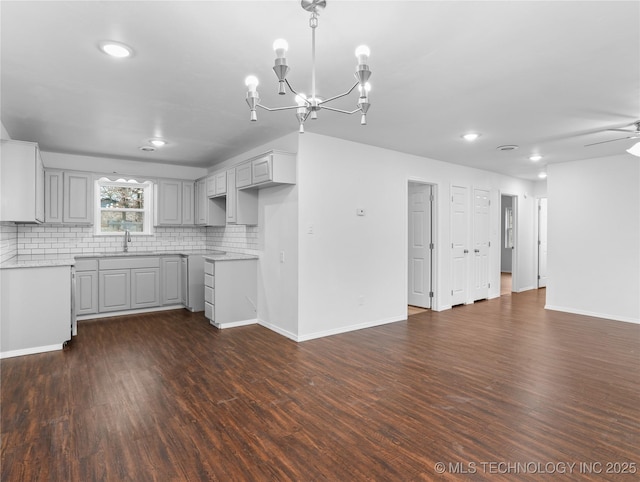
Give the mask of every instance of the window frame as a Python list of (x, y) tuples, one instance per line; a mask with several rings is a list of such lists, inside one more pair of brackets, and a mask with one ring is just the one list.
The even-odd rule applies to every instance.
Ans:
[[(94, 218), (96, 221), (94, 224), (94, 235), (99, 236), (120, 236), (124, 235), (125, 231), (102, 231), (102, 217), (101, 215), (103, 211), (112, 212), (140, 212), (144, 213), (143, 231), (130, 231), (131, 236), (148, 236), (154, 234), (153, 227), (153, 202), (154, 198), (153, 194), (154, 184), (152, 180), (141, 181), (134, 179), (121, 179), (113, 180), (106, 177), (102, 177), (95, 180)], [(145, 207), (141, 209), (135, 208), (103, 208), (101, 205), (101, 186), (130, 187), (143, 187), (143, 204)]]

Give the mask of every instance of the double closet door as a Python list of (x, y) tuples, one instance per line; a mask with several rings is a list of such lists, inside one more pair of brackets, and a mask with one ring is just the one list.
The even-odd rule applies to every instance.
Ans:
[(453, 306), (488, 298), (489, 291), (490, 259), (490, 191), (476, 188), (470, 190), (467, 186), (455, 186), (451, 186), (451, 255), (452, 275), (451, 294)]

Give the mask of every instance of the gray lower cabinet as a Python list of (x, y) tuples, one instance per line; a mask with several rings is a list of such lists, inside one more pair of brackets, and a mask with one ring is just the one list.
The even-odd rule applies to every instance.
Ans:
[(179, 304), (183, 304), (182, 289), (182, 262), (183, 258), (179, 256), (173, 257), (165, 257), (161, 259), (162, 279), (162, 305)]
[(98, 303), (100, 312), (106, 312), (155, 307), (160, 306), (161, 302), (160, 279), (160, 257), (131, 257), (129, 258), (107, 258), (99, 260), (99, 286)]
[(98, 259), (80, 259), (76, 261), (76, 294), (75, 299), (76, 315), (79, 316), (94, 314), (98, 312)]
[(130, 309), (131, 289), (131, 269), (125, 269), (117, 270), (101, 270), (99, 273), (99, 311), (102, 312), (124, 310)]
[(160, 268), (139, 268), (131, 270), (131, 309), (136, 309), (160, 306)]
[(255, 322), (257, 318), (257, 260), (253, 259), (219, 261), (205, 260), (204, 271), (205, 316), (215, 327), (222, 328)]

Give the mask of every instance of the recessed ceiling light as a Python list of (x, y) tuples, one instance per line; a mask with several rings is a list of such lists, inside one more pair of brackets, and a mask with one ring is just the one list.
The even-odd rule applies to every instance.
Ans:
[(102, 52), (110, 56), (118, 58), (125, 58), (130, 57), (133, 53), (133, 49), (130, 47), (122, 43), (113, 41), (104, 41), (99, 43), (99, 47)]
[(542, 159), (543, 156), (539, 155), (540, 154), (537, 154), (530, 156), (529, 159), (530, 160), (534, 162), (536, 162)]
[(166, 145), (167, 143), (167, 141), (163, 139), (159, 138), (151, 138), (153, 139), (149, 139), (149, 143), (156, 147), (162, 147)]
[(502, 151), (510, 151), (515, 150), (519, 148), (519, 146), (515, 145), (501, 145), (503, 146), (499, 146), (495, 149)]
[(547, 177), (547, 173), (546, 172), (542, 172), (538, 174), (538, 177), (541, 179), (545, 179)]
[(470, 142), (476, 140), (480, 135), (481, 134), (475, 133), (468, 133), (461, 136), (465, 140)]
[(139, 149), (140, 150), (144, 152), (152, 152), (156, 150), (156, 148), (152, 146), (140, 146)]

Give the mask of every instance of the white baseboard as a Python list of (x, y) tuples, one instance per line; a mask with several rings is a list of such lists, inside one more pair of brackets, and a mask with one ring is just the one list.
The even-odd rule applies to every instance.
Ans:
[(0, 359), (28, 355), (41, 353), (53, 351), (62, 350), (64, 344), (55, 344), (57, 345), (52, 345), (37, 347), (27, 348), (23, 349), (0, 352)]
[(184, 309), (186, 307), (180, 304), (178, 305), (171, 305), (159, 307), (149, 308), (144, 308), (132, 310), (115, 311), (77, 316), (77, 321), (82, 321), (86, 320), (106, 318), (126, 315), (147, 313), (180, 309)]
[(219, 329), (224, 329), (243, 326), (253, 325), (258, 323), (258, 319), (250, 319), (248, 320), (243, 320), (234, 322), (222, 323), (217, 323), (210, 320), (210, 324)]
[(630, 323), (640, 324), (640, 319), (636, 318), (628, 317), (623, 317), (615, 315), (593, 312), (585, 310), (581, 310), (565, 307), (545, 304), (545, 309), (555, 311), (565, 312), (575, 314), (599, 318)]
[(296, 341), (301, 342), (333, 335), (339, 334), (382, 325), (407, 320), (406, 314), (404, 317), (395, 317), (347, 326), (329, 330), (307, 334), (296, 337)]
[(275, 325), (273, 325), (265, 321), (260, 319), (258, 323), (268, 329), (297, 342), (299, 341), (297, 335), (293, 333), (283, 329)]

